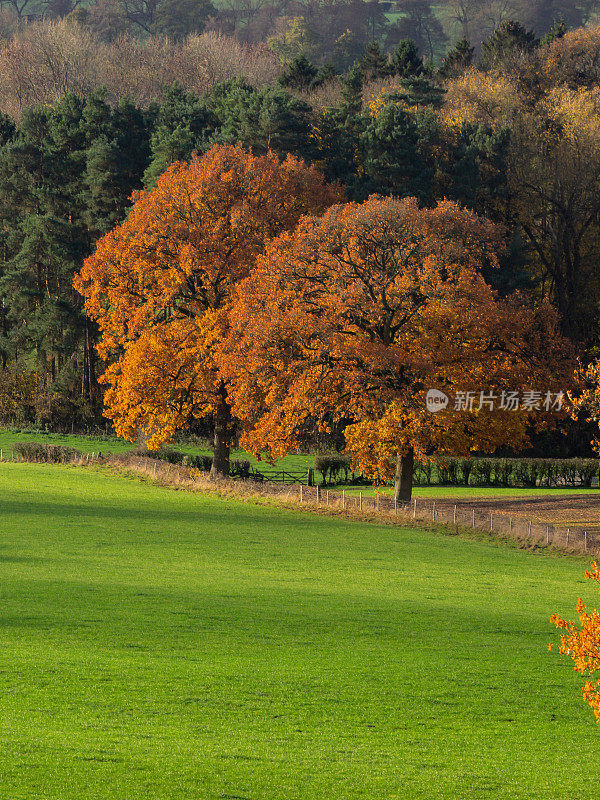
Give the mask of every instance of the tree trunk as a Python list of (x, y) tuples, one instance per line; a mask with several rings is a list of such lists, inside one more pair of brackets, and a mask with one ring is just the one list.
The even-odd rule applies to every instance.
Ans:
[(225, 477), (229, 476), (230, 466), (230, 447), (231, 425), (231, 408), (227, 400), (227, 391), (223, 382), (221, 382), (217, 392), (217, 402), (214, 417), (214, 428), (213, 461), (210, 473), (210, 478)]
[(95, 399), (96, 395), (97, 382), (95, 368), (96, 352), (90, 332), (89, 321), (86, 320), (86, 347), (88, 352), (87, 363), (88, 374), (87, 378), (89, 395), (87, 396), (91, 402)]
[(397, 461), (394, 498), (398, 502), (410, 502), (412, 495), (414, 460), (414, 452), (412, 448), (406, 454), (398, 454)]
[(141, 425), (137, 430), (137, 443), (139, 447), (144, 449), (147, 451), (148, 449), (147, 444), (147, 440), (149, 437)]

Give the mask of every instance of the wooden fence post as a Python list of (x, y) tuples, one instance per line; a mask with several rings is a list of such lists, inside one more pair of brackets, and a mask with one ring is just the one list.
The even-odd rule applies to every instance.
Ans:
[(317, 483), (316, 490), (316, 498), (317, 506), (320, 502), (320, 488), (318, 484)]
[(549, 545), (549, 525), (547, 525), (546, 528), (546, 545)]
[(303, 501), (303, 486), (304, 485), (300, 484), (300, 503), (304, 502)]
[(417, 506), (417, 500), (415, 497), (414, 501), (413, 514), (413, 518), (416, 518)]
[(359, 510), (362, 510), (362, 491), (360, 491), (359, 494)]
[(432, 518), (434, 522), (435, 520), (435, 499), (433, 502), (432, 513)]
[(472, 527), (474, 530), (475, 526), (475, 508), (473, 508), (472, 511)]
[(588, 549), (587, 542), (587, 531), (584, 531), (584, 547), (586, 553)]
[(342, 490), (342, 510), (345, 510), (345, 490)]
[(394, 514), (397, 515), (397, 498), (398, 497), (394, 496)]
[(567, 546), (569, 546), (570, 530), (570, 528), (567, 528)]
[(490, 512), (490, 531), (494, 530), (493, 529), (493, 514), (494, 513)]

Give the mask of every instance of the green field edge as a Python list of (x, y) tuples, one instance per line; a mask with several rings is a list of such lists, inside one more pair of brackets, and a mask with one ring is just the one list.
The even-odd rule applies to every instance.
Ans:
[(190, 489), (137, 473), (134, 467), (128, 466), (119, 469), (110, 464), (76, 465), (55, 465), (70, 469), (84, 469), (110, 476), (117, 476), (123, 479), (172, 491), (186, 492), (204, 497), (242, 503), (260, 507), (269, 506), (299, 514), (335, 519), (380, 527), (389, 527), (408, 532), (415, 531), (424, 532), (512, 549), (569, 558), (583, 564), (590, 564), (591, 555), (563, 549), (553, 545), (526, 542), (499, 532), (491, 532), (478, 528), (474, 529), (464, 525), (415, 519), (396, 520), (392, 514), (387, 515), (376, 512), (336, 509), (328, 506), (308, 503), (301, 505), (296, 501), (287, 500), (276, 495), (258, 495), (250, 491), (245, 495), (243, 491), (243, 482), (231, 481), (230, 486), (237, 490), (234, 495), (227, 492), (227, 480), (225, 486), (215, 485), (214, 489), (204, 485), (195, 489)]
[[(138, 448), (134, 443), (114, 436), (88, 436), (82, 435), (33, 432), (0, 429), (0, 448), (7, 457), (15, 443), (39, 442), (72, 447), (84, 453), (100, 453), (104, 455), (125, 454)], [(413, 491), (416, 497), (430, 498), (483, 499), (489, 497), (537, 497), (560, 496), (565, 494), (600, 495), (600, 487), (583, 488), (577, 487), (534, 487), (456, 486), (438, 484), (426, 486), (415, 485)], [(314, 464), (315, 454), (302, 454), (292, 453), (277, 461), (272, 465), (265, 460), (258, 459), (252, 454), (240, 449), (233, 449), (231, 455), (232, 459), (248, 460), (253, 468), (260, 470), (284, 470), (292, 472), (308, 471)], [(389, 496), (393, 493), (393, 487), (385, 485), (377, 486), (336, 485), (327, 488), (331, 491), (339, 492), (344, 491), (349, 495), (358, 495), (361, 491), (364, 497)], [(209, 448), (191, 444), (175, 443), (169, 447), (191, 455), (212, 455)]]

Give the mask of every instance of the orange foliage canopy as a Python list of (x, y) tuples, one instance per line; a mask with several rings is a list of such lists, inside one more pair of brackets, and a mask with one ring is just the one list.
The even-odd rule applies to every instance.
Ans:
[(556, 388), (572, 369), (568, 347), (558, 333), (556, 316), (548, 305), (532, 310), (519, 298), (500, 300), (481, 276), (482, 270), (494, 268), (503, 245), (501, 229), (452, 202), (443, 202), (433, 209), (420, 209), (416, 200), (373, 197), (363, 203), (332, 206), (321, 218), (303, 218), (296, 229), (273, 240), (250, 277), (241, 283), (231, 315), (232, 329), (226, 348), (225, 370), (236, 378), (231, 397), (238, 416), (248, 421), (243, 443), (256, 451), (265, 445), (275, 458), (298, 445), (302, 430), (316, 422), (324, 429), (336, 422), (351, 422), (346, 429), (347, 446), (359, 468), (376, 479), (390, 479), (398, 456), (466, 453), (475, 449), (492, 451), (504, 442), (519, 447), (535, 414), (522, 408), (518, 411), (491, 409), (456, 411), (451, 406), (434, 414), (426, 410), (426, 391), (435, 388), (453, 397), (457, 391), (508, 390)]
[[(597, 360), (580, 369), (579, 378), (579, 392), (569, 397), (573, 419), (577, 420), (583, 417), (588, 422), (594, 422), (600, 425), (600, 361)], [(600, 454), (600, 437), (595, 437), (592, 441), (592, 445), (596, 452)]]
[[(580, 598), (577, 603), (576, 610), (579, 615), (580, 628), (572, 621), (566, 621), (558, 615), (552, 615), (551, 622), (566, 632), (561, 637), (560, 652), (570, 656), (574, 662), (574, 670), (582, 675), (591, 675), (600, 669), (600, 612), (595, 609), (590, 613), (586, 612), (586, 607)], [(600, 679), (594, 682), (587, 681), (582, 690), (584, 698), (589, 704), (593, 710), (598, 722), (600, 722)], [(590, 571), (585, 572), (586, 578), (600, 584), (600, 571), (598, 565), (594, 562)]]
[(234, 286), (247, 275), (268, 241), (284, 230), (294, 227), (302, 214), (319, 213), (342, 197), (340, 188), (327, 186), (318, 172), (290, 155), (282, 163), (273, 153), (258, 158), (238, 146), (216, 146), (200, 158), (195, 156), (189, 164), (175, 163), (161, 176), (153, 190), (136, 193), (128, 219), (98, 242), (95, 252), (85, 263), (74, 285), (85, 297), (86, 312), (98, 321), (102, 335), (98, 352), (109, 364), (102, 380), (108, 385), (105, 400), (107, 416), (113, 419), (117, 433), (134, 441), (141, 429), (152, 448), (158, 447), (192, 419), (212, 413), (217, 402), (223, 402), (224, 390), (214, 358), (215, 347), (227, 329), (228, 308)]

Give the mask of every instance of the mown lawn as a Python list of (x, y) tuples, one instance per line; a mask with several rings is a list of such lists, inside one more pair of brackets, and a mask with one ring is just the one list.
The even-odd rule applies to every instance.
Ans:
[(431, 533), (366, 524), (193, 495), (81, 468), (17, 464), (0, 464), (0, 797), (9, 800), (279, 800), (532, 799), (596, 800), (600, 729), (578, 695), (580, 680), (546, 642), (558, 639), (547, 620), (554, 610), (568, 615), (577, 595), (587, 591), (581, 561)]

